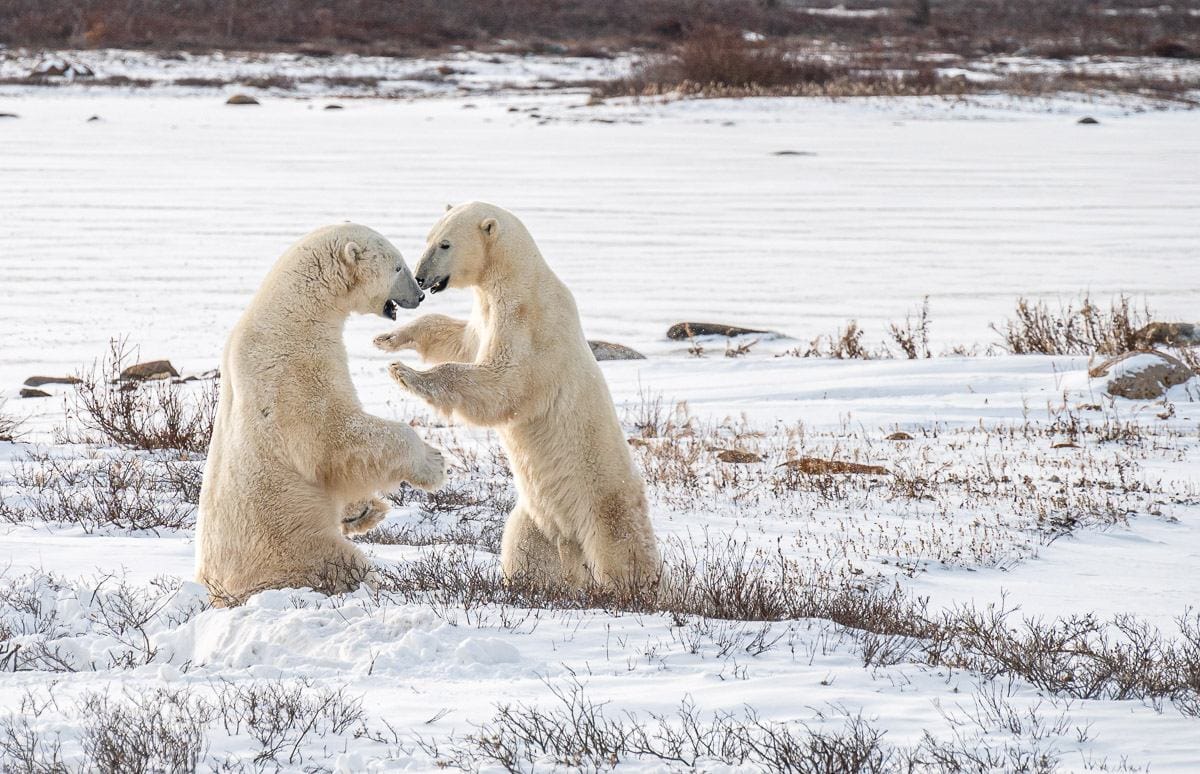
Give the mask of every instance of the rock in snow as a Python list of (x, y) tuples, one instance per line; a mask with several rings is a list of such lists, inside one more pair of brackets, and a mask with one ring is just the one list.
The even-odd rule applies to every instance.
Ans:
[(600, 361), (619, 360), (635, 360), (646, 359), (644, 355), (629, 347), (619, 344), (596, 340), (589, 340), (588, 343), (596, 360)]
[(1091, 378), (1106, 379), (1105, 389), (1111, 395), (1128, 399), (1149, 400), (1160, 398), (1172, 387), (1187, 381), (1197, 374), (1181, 361), (1164, 353), (1153, 351), (1135, 351), (1115, 357), (1088, 371)]
[(748, 334), (765, 334), (767, 331), (717, 323), (695, 322), (682, 322), (672, 325), (667, 332), (667, 338), (674, 340), (685, 340), (695, 336), (702, 336), (713, 335), (729, 337)]
[(28, 378), (23, 382), (24, 386), (34, 388), (41, 387), (48, 384), (60, 384), (71, 385), (78, 384), (80, 380), (76, 377), (72, 376), (46, 376), (36, 375)]
[(230, 105), (256, 105), (260, 104), (256, 98), (243, 94), (234, 94), (227, 99), (225, 104)]
[(1200, 345), (1200, 325), (1181, 322), (1173, 323), (1153, 322), (1138, 330), (1134, 336), (1140, 347), (1148, 349), (1158, 346), (1174, 346), (1179, 347)]
[(120, 380), (131, 381), (143, 381), (161, 379), (180, 376), (176, 370), (168, 360), (156, 360), (132, 365), (124, 369), (120, 375)]

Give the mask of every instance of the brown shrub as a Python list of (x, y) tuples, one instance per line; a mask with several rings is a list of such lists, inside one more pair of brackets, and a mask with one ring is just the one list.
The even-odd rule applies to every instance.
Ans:
[[(207, 451), (216, 415), (219, 393), (216, 381), (202, 381), (194, 388), (165, 379), (147, 382), (121, 381), (120, 375), (131, 359), (132, 351), (125, 341), (113, 340), (107, 356), (79, 375), (80, 380), (71, 396), (67, 411), (68, 428), (64, 432), (64, 441), (107, 443), (133, 449), (150, 450), (170, 449), (201, 453)], [(72, 423), (82, 432), (72, 431)]]

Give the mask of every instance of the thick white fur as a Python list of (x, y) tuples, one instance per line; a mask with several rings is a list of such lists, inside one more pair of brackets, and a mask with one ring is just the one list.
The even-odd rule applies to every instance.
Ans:
[(414, 272), (427, 288), (440, 276), (449, 276), (448, 287), (475, 288), (475, 305), (469, 322), (429, 314), (375, 339), (378, 347), (390, 351), (415, 349), (425, 361), (441, 364), (422, 372), (395, 362), (390, 369), (395, 380), (434, 407), (469, 424), (496, 428), (514, 472), (518, 501), (507, 522), (502, 542), (502, 566), (507, 577), (523, 576), (580, 586), (592, 581), (602, 585), (631, 588), (656, 581), (660, 571), (660, 558), (649, 516), (643, 480), (632, 459), (606, 383), (586, 341), (572, 294), (549, 268), (524, 225), (508, 211), (480, 202), (451, 208), (429, 234), (427, 250)]
[[(362, 226), (347, 224), (321, 228), (298, 241), (278, 260), (229, 337), (222, 361), (219, 407), (203, 479), (197, 533), (197, 580), (207, 585), (218, 603), (236, 603), (265, 588), (310, 587), (333, 593), (353, 589), (371, 573), (368, 560), (344, 535), (380, 519), (379, 501), (361, 502), (377, 491), (391, 489), (406, 481), (431, 490), (444, 482), (443, 455), (422, 441), (411, 427), (364, 413), (350, 378), (342, 335), (349, 313), (381, 313), (404, 259), (384, 237)], [(343, 516), (360, 519), (344, 527)]]

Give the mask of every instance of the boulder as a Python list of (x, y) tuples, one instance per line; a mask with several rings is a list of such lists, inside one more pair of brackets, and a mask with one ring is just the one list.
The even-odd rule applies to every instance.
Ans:
[(227, 100), (225, 104), (230, 105), (259, 105), (258, 100), (253, 97), (241, 93), (230, 96)]
[(760, 455), (741, 450), (733, 449), (720, 450), (716, 458), (722, 462), (736, 464), (748, 464), (759, 463), (764, 460)]
[(1090, 116), (1086, 116), (1080, 119), (1076, 122), (1081, 125), (1098, 125), (1100, 122), (1096, 119)]
[(1153, 400), (1162, 397), (1170, 388), (1183, 383), (1197, 375), (1194, 371), (1178, 359), (1158, 351), (1134, 351), (1117, 356), (1090, 370), (1089, 377), (1106, 380), (1105, 390), (1111, 395), (1134, 400)]
[(1200, 325), (1182, 322), (1171, 323), (1153, 322), (1140, 329), (1133, 335), (1139, 347), (1145, 349), (1151, 349), (1157, 346), (1184, 347), (1200, 345)]
[(51, 397), (50, 393), (44, 391), (39, 389), (29, 388), (22, 388), (19, 394), (21, 398), (32, 398)]
[(745, 328), (737, 326), (716, 323), (696, 322), (681, 322), (673, 325), (667, 330), (667, 338), (674, 340), (685, 340), (697, 336), (708, 336), (712, 335), (729, 337), (750, 334), (765, 334), (770, 332), (764, 330)]
[(344, 109), (342, 105), (335, 103), (331, 103), (325, 105), (323, 109), (326, 110), (340, 110)]
[(124, 369), (119, 376), (122, 381), (143, 381), (163, 379), (180, 376), (179, 374), (168, 360), (156, 360), (132, 365)]
[(24, 381), (24, 386), (34, 388), (41, 387), (45, 385), (51, 384), (74, 385), (80, 382), (79, 378), (72, 376), (31, 376)]
[(803, 457), (788, 461), (779, 466), (809, 475), (832, 474), (890, 475), (889, 471), (882, 466), (870, 465), (838, 460), (829, 460), (813, 457)]
[(619, 360), (635, 360), (646, 359), (644, 355), (629, 347), (619, 344), (596, 340), (589, 340), (588, 343), (596, 360), (600, 361)]

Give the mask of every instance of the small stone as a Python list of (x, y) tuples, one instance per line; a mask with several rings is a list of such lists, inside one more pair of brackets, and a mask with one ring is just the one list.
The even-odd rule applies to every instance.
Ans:
[(1107, 379), (1105, 390), (1113, 396), (1138, 400), (1154, 400), (1163, 396), (1169, 388), (1185, 383), (1196, 375), (1194, 371), (1178, 359), (1157, 351), (1134, 351), (1113, 358), (1089, 371), (1089, 377)]
[(644, 355), (629, 347), (619, 344), (596, 340), (589, 340), (588, 343), (594, 356), (597, 361), (628, 360), (637, 360), (646, 359)]
[(890, 475), (889, 471), (881, 466), (863, 464), (839, 460), (829, 460), (813, 457), (801, 457), (801, 458), (783, 463), (780, 467), (785, 467), (809, 475), (832, 474)]
[(1075, 448), (1081, 448), (1079, 444), (1073, 441), (1066, 440), (1068, 441), (1061, 441), (1053, 443), (1051, 449)]
[(0, 112), (0, 119), (10, 118), (11, 119), (15, 119), (19, 117), (18, 114), (13, 113), (9, 112)]
[(344, 109), (342, 105), (334, 103), (331, 103), (324, 106), (323, 110), (340, 110)]
[(764, 330), (745, 328), (737, 326), (716, 323), (694, 322), (681, 322), (673, 325), (667, 330), (667, 338), (674, 340), (685, 340), (697, 336), (707, 336), (712, 335), (730, 337), (751, 334), (764, 334), (769, 332)]
[(72, 376), (31, 376), (24, 381), (24, 386), (29, 387), (39, 387), (51, 384), (74, 385), (80, 382), (79, 378)]
[(913, 436), (903, 431), (896, 431), (885, 437), (886, 440), (893, 441), (906, 441), (913, 440)]
[(22, 388), (20, 391), (20, 398), (34, 398), (51, 397), (50, 393), (44, 391), (39, 389), (27, 388)]
[(102, 120), (99, 115), (91, 115), (87, 120), (87, 122), (98, 122)]
[(132, 365), (124, 369), (119, 376), (122, 381), (143, 381), (164, 379), (179, 376), (179, 374), (168, 360), (156, 360)]
[(234, 94), (227, 99), (225, 104), (230, 105), (259, 105), (258, 100), (253, 97), (243, 94)]
[(1081, 125), (1098, 125), (1100, 122), (1096, 119), (1090, 116), (1086, 116), (1080, 119), (1076, 122)]
[(726, 449), (718, 452), (717, 459), (722, 462), (736, 464), (747, 464), (760, 463), (764, 460), (761, 456), (750, 452), (734, 449)]
[(807, 157), (816, 156), (816, 153), (808, 151), (786, 150), (779, 150), (772, 153), (775, 156), (784, 156)]

